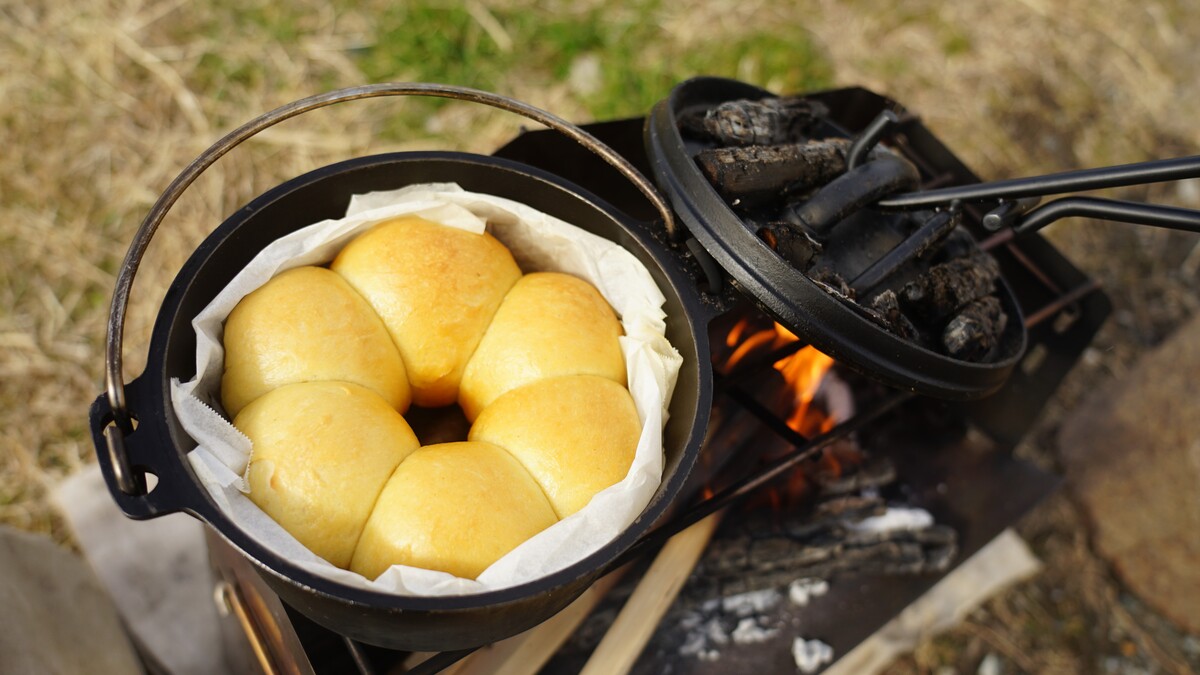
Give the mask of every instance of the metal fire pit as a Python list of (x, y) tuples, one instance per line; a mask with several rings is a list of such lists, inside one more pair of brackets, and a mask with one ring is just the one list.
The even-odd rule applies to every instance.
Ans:
[[(998, 393), (978, 401), (954, 403), (918, 398), (873, 384), (876, 400), (868, 404), (862, 419), (872, 417), (872, 406), (899, 406), (873, 424), (846, 423), (830, 433), (846, 435), (856, 430), (865, 444), (878, 441), (870, 450), (891, 456), (915, 506), (922, 506), (958, 531), (960, 551), (956, 565), (1012, 524), (1056, 487), (1058, 478), (1012, 456), (1012, 448), (1021, 440), (1111, 311), (1108, 300), (1091, 281), (1038, 235), (1030, 235), (991, 249), (1026, 318), (1029, 348)], [(856, 577), (853, 583), (837, 584), (822, 602), (823, 611), (797, 614), (800, 635), (821, 638), (842, 656), (944, 577), (944, 573), (905, 577)], [(259, 620), (277, 626), (278, 633), (268, 630), (282, 659), (299, 664), (299, 672), (385, 672), (403, 662), (407, 655), (357, 644), (320, 627), (271, 597), (259, 602)], [(496, 156), (527, 163), (582, 186), (636, 220), (650, 222), (656, 214), (642, 195), (605, 162), (551, 131), (524, 133), (497, 151)], [(979, 180), (915, 119), (908, 120), (892, 141), (944, 184), (965, 184)], [(882, 110), (895, 104), (862, 88), (850, 88), (811, 95), (829, 107), (831, 117), (853, 134), (863, 130)], [(642, 118), (588, 124), (583, 128), (617, 151), (642, 172), (650, 170), (642, 135)], [(669, 661), (673, 672), (708, 672), (696, 661), (681, 662), (672, 650), (659, 651), (651, 644), (637, 672), (660, 672)], [(795, 667), (789, 652), (758, 648), (747, 663), (764, 672), (788, 672)], [(214, 537), (211, 548), (221, 574), (235, 583), (248, 564)], [(566, 649), (547, 666), (545, 672), (576, 672), (587, 655), (585, 651)], [(930, 413), (954, 421), (955, 432), (934, 437), (916, 421)], [(734, 498), (694, 511), (658, 532), (674, 531), (731, 502)], [(989, 236), (981, 225), (982, 212), (966, 221), (978, 240)], [(652, 536), (644, 546), (635, 546), (625, 560), (647, 551), (663, 538)], [(696, 285), (706, 284), (701, 266), (691, 266)], [(654, 235), (667, 244), (665, 231)], [(735, 390), (717, 396), (737, 396)]]

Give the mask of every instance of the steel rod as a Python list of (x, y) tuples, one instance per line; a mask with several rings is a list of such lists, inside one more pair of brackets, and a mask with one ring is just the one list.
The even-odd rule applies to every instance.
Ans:
[(406, 675), (431, 675), (442, 671), (452, 666), (476, 651), (478, 647), (462, 650), (436, 653), (431, 657), (410, 669), (405, 671)]
[(902, 391), (893, 395), (870, 410), (856, 415), (850, 420), (845, 422), (797, 447), (791, 452), (779, 458), (760, 471), (736, 482), (715, 495), (703, 501), (641, 538), (609, 565), (607, 569), (614, 569), (663, 544), (674, 535), (715, 512), (728, 506), (782, 475), (804, 461), (815, 458), (826, 446), (861, 429), (871, 422), (914, 396), (914, 392)]
[(1137, 185), (1200, 177), (1200, 156), (1187, 157), (1136, 163), (991, 182), (981, 183), (901, 194), (881, 200), (877, 205), (883, 208), (909, 209), (946, 204), (955, 199), (967, 201), (1013, 200), (1027, 197), (1044, 196), (1090, 190)]
[(1067, 197), (1050, 202), (1028, 213), (1014, 229), (1017, 236), (1037, 231), (1055, 221), (1069, 217), (1086, 217), (1200, 233), (1200, 211), (1177, 207), (1091, 197)]
[(1101, 283), (1095, 280), (1091, 280), (1068, 291), (1050, 303), (1025, 318), (1025, 325), (1027, 329), (1032, 328), (1058, 313), (1070, 305), (1102, 287)]
[(987, 252), (999, 246), (1013, 241), (1015, 234), (1012, 229), (1004, 229), (997, 232), (979, 243), (980, 250)]
[(868, 125), (852, 143), (847, 152), (846, 159), (847, 170), (852, 170), (861, 164), (866, 158), (871, 149), (877, 144), (889, 127), (899, 121), (899, 117), (894, 111), (885, 109)]
[[(787, 425), (786, 420), (780, 417), (761, 403), (752, 395), (737, 387), (730, 387), (724, 391), (731, 398), (749, 412), (759, 419), (768, 429), (788, 443), (794, 446), (799, 446), (805, 444), (810, 440)], [(724, 378), (718, 378), (719, 385)]]
[(369, 659), (363, 651), (360, 644), (356, 641), (350, 638), (342, 636), (344, 643), (360, 675), (375, 675), (375, 670), (372, 666)]
[(850, 286), (860, 295), (883, 282), (909, 261), (926, 253), (930, 248), (943, 239), (957, 226), (959, 221), (958, 209), (953, 209), (939, 212), (930, 218), (911, 235), (903, 240), (894, 248), (877, 260), (850, 282)]
[(779, 361), (795, 354), (809, 346), (808, 342), (797, 340), (788, 343), (778, 349), (772, 350), (760, 356), (749, 357), (738, 363), (721, 377), (721, 386), (730, 389), (743, 385), (747, 379), (757, 377), (761, 369), (772, 366)]

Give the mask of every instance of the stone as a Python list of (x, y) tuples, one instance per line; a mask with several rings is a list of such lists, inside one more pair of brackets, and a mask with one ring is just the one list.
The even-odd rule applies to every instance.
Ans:
[(888, 623), (824, 671), (821, 675), (873, 675), (886, 672), (897, 657), (912, 650), (923, 641), (957, 626), (973, 611), (1010, 586), (1034, 575), (1041, 570), (1041, 565), (1025, 543), (1013, 530), (1007, 529), (954, 570)]
[(115, 607), (93, 572), (82, 560), (45, 537), (0, 526), (0, 607), (5, 608), (0, 614), (0, 673), (74, 673), (139, 674), (143, 672), (140, 662), (125, 632)]
[(1200, 316), (1194, 317), (1154, 350), (1144, 355), (1127, 375), (1093, 393), (1063, 424), (1058, 439), (1069, 486), (1087, 517), (1097, 552), (1108, 561), (1122, 582), (1154, 609), (1189, 632), (1200, 632), (1200, 531)]
[(70, 526), (83, 553), (114, 600), (127, 628), (145, 652), (173, 675), (215, 675), (229, 672), (220, 635), (220, 621), (213, 597), (215, 580), (209, 565), (202, 524), (183, 512), (145, 521), (132, 521), (123, 515), (111, 497), (97, 465), (92, 464), (66, 479), (54, 489), (53, 497)]

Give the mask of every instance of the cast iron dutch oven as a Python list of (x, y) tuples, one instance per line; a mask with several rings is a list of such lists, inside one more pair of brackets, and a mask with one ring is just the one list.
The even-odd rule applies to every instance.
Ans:
[[(90, 408), (90, 424), (102, 472), (114, 500), (128, 517), (145, 520), (182, 510), (206, 523), (255, 564), (268, 583), (290, 606), (338, 633), (373, 645), (415, 651), (448, 651), (474, 647), (514, 635), (550, 617), (574, 599), (659, 520), (675, 500), (696, 459), (709, 417), (712, 383), (706, 327), (718, 309), (703, 297), (676, 257), (649, 234), (649, 224), (633, 222), (580, 187), (529, 166), (487, 156), (447, 152), (396, 153), (359, 158), (318, 169), (272, 189), (237, 211), (208, 236), (183, 266), (167, 292), (153, 329), (146, 370), (129, 384), (122, 381), (122, 335), (129, 294), (138, 265), (158, 225), (184, 190), (209, 166), (240, 142), (283, 120), (323, 106), (361, 98), (413, 95), (467, 100), (524, 115), (577, 140), (618, 169), (644, 193), (670, 228), (672, 213), (648, 181), (615, 152), (561, 118), (502, 96), (458, 87), (423, 84), (381, 84), (332, 92), (291, 103), (247, 123), (210, 147), (174, 180), (150, 211), (136, 235), (118, 276), (108, 328), (106, 360), (106, 391)], [(646, 266), (666, 297), (667, 337), (684, 358), (664, 437), (665, 468), (660, 487), (645, 510), (624, 533), (578, 563), (528, 584), (475, 595), (443, 597), (406, 597), (353, 588), (317, 576), (272, 553), (230, 522), (197, 480), (185, 456), (196, 444), (181, 428), (170, 403), (169, 384), (173, 377), (186, 381), (195, 375), (195, 336), (191, 320), (263, 247), (281, 236), (322, 219), (341, 217), (352, 194), (428, 182), (455, 182), (469, 190), (489, 193), (521, 202), (623, 245)], [(158, 478), (152, 490), (146, 491), (146, 473)]]

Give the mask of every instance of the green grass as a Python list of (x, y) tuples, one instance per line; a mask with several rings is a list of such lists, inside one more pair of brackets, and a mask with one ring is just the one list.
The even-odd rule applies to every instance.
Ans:
[[(491, 29), (466, 4), (427, 0), (404, 2), (369, 2), (361, 7), (335, 0), (336, 15), (368, 14), (371, 26), (361, 47), (352, 48), (349, 54), (368, 82), (415, 81), (450, 83), (501, 93), (559, 86), (569, 81), (573, 66), (585, 58), (597, 60), (600, 69), (587, 87), (572, 90), (576, 101), (594, 120), (644, 115), (655, 103), (665, 97), (676, 83), (697, 75), (717, 75), (737, 78), (782, 92), (809, 90), (831, 85), (833, 70), (808, 33), (795, 24), (753, 29), (737, 26), (715, 26), (703, 41), (664, 33), (657, 18), (662, 14), (662, 0), (639, 0), (614, 6), (536, 12), (526, 7), (490, 9)], [(188, 27), (186, 33), (209, 36), (215, 44), (251, 45), (266, 42), (293, 45), (318, 35), (321, 26), (312, 7), (256, 1), (245, 3), (215, 0), (223, 9)], [(187, 77), (190, 88), (214, 100), (237, 101), (245, 91), (278, 89), (277, 75), (256, 50), (240, 48), (207, 50)], [(422, 134), (424, 122), (444, 101), (421, 100), (399, 107), (377, 132), (385, 139), (400, 140)], [(331, 88), (358, 83), (328, 74), (312, 82), (313, 87)]]
[(642, 115), (678, 82), (699, 74), (727, 75), (791, 90), (825, 86), (831, 81), (831, 68), (803, 30), (785, 27), (774, 33), (755, 32), (733, 36), (715, 49), (708, 40), (686, 49), (662, 33), (653, 18), (660, 4), (655, 0), (632, 3), (619, 13), (598, 9), (567, 15), (551, 15), (521, 11), (497, 11), (492, 14), (512, 43), (512, 49), (505, 49), (467, 10), (426, 0), (394, 5), (381, 14), (375, 42), (358, 55), (358, 64), (371, 81), (408, 80), (444, 82), (503, 92), (506, 80), (515, 74), (549, 85), (566, 81), (575, 62), (588, 55), (600, 61), (599, 77), (593, 88), (579, 95), (594, 119)]

